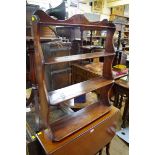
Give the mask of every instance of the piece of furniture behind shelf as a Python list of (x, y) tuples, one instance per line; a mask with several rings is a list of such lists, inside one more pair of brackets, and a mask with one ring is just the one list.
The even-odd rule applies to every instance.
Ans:
[[(47, 90), (50, 91), (62, 88), (66, 86), (70, 85), (71, 81), (70, 83), (70, 64), (69, 62), (65, 62), (60, 64), (55, 64), (46, 66), (45, 73), (46, 71), (46, 80)], [(53, 57), (66, 56), (70, 55), (71, 45), (71, 43), (70, 42), (54, 41), (56, 42), (52, 42), (44, 43), (42, 45), (43, 52), (45, 60), (46, 61), (49, 57)]]
[[(67, 20), (61, 21), (53, 19), (44, 12), (39, 10), (34, 13), (33, 30), (34, 34), (35, 56), (36, 74), (38, 86), (39, 101), (40, 111), (40, 117), (42, 121), (44, 130), (41, 131), (41, 134), (37, 135), (38, 138), (46, 153), (46, 154), (57, 155), (55, 154), (63, 155), (64, 153), (69, 154), (93, 155), (99, 151), (105, 146), (110, 143), (111, 139), (114, 138), (117, 119), (119, 115), (119, 110), (111, 105), (109, 101), (109, 91), (114, 83), (114, 79), (112, 73), (112, 62), (115, 55), (112, 42), (114, 31), (115, 33), (115, 25), (111, 23), (106, 20), (98, 22), (90, 22), (82, 15), (76, 15)], [(103, 29), (107, 31), (107, 36), (105, 44), (105, 48), (102, 52), (98, 52), (82, 54), (65, 56), (56, 57), (52, 57), (45, 60), (40, 42), (40, 33), (39, 29), (41, 25), (51, 25), (68, 26), (72, 26), (94, 30), (94, 29), (101, 30)], [(101, 77), (98, 77), (75, 84), (56, 90), (48, 92), (46, 84), (45, 72), (46, 66), (75, 61), (78, 61), (88, 59), (97, 58), (100, 57), (104, 57), (103, 73)], [(58, 107), (68, 100), (95, 90), (101, 89), (101, 94), (98, 102), (94, 103), (87, 107), (64, 117), (56, 121), (51, 123), (49, 116), (50, 110), (50, 106), (54, 106)], [(92, 148), (92, 144), (94, 147)]]
[(110, 17), (110, 21), (112, 21), (116, 26), (115, 37), (116, 35), (115, 39), (116, 49), (116, 61), (115, 65), (123, 62), (120, 62), (123, 60), (120, 60), (124, 58), (122, 58), (123, 56), (123, 52), (125, 52), (129, 53), (129, 17), (121, 15), (119, 15), (111, 14)]
[(120, 109), (122, 106), (123, 100), (125, 103), (125, 104), (122, 118), (123, 122), (121, 126), (124, 128), (126, 127), (126, 122), (129, 121), (129, 85), (128, 76), (126, 80), (120, 79), (115, 81), (114, 90), (115, 94), (114, 101), (114, 106)]
[[(40, 8), (39, 5), (27, 4), (26, 5), (26, 82), (30, 84), (31, 85), (36, 84), (35, 73), (34, 53), (34, 39), (32, 29), (32, 16), (34, 12)], [(55, 32), (54, 27), (42, 26), (40, 28), (40, 34), (41, 38), (40, 39), (41, 43), (45, 43), (50, 42), (54, 39), (54, 40), (59, 38), (57, 38), (57, 33)]]
[[(98, 65), (94, 63), (94, 65), (92, 64), (84, 65), (76, 64), (72, 64), (71, 67), (72, 70), (71, 79), (72, 84), (79, 83), (77, 82), (82, 82), (86, 80), (89, 80), (96, 77), (100, 77), (102, 74), (102, 72), (100, 68), (97, 67), (102, 65)], [(112, 98), (115, 94), (114, 90), (113, 92), (114, 87), (115, 86), (113, 86), (109, 93), (109, 97)], [(118, 79), (127, 75), (126, 73), (122, 74), (121, 74), (114, 77), (116, 79)], [(101, 92), (101, 90), (99, 89), (94, 91), (96, 92), (95, 93), (99, 96)], [(90, 67), (88, 68), (87, 66), (89, 65)]]

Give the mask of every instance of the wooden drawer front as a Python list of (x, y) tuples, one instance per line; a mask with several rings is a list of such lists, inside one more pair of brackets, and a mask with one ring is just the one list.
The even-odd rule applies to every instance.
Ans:
[(74, 83), (83, 82), (83, 81), (91, 79), (100, 76), (96, 74), (88, 71), (87, 70), (80, 67), (74, 66), (73, 64), (72, 69), (72, 82)]
[(66, 71), (64, 71), (57, 73), (52, 74), (51, 78), (52, 90), (54, 90), (62, 88), (67, 86), (70, 85), (70, 70), (69, 72), (66, 68)]
[(100, 76), (94, 73), (92, 73), (88, 71), (87, 72), (87, 79), (90, 79)]
[(86, 80), (88, 80), (86, 74), (87, 74), (85, 70), (83, 70), (80, 68), (73, 66), (72, 67), (72, 82), (75, 83), (82, 82)]
[(52, 70), (51, 68), (52, 71), (58, 70), (65, 69), (69, 67), (69, 63), (62, 63), (58, 64), (55, 64), (51, 66)]
[[(55, 42), (51, 43), (53, 42), (49, 43), (43, 43), (42, 46), (43, 51), (45, 60), (48, 60), (48, 58), (55, 57), (67, 56), (70, 55), (70, 47), (71, 45), (67, 43), (57, 42), (53, 43)], [(68, 67), (69, 67), (69, 62), (67, 62), (65, 63), (55, 64), (51, 66), (52, 71), (57, 70), (64, 69)]]
[(113, 125), (116, 120), (116, 114), (109, 119), (105, 120), (107, 121), (102, 122), (98, 125), (96, 127), (92, 128), (82, 135), (78, 137), (78, 138), (67, 144), (63, 147), (52, 153), (50, 154), (53, 155), (93, 155), (97, 153), (96, 150), (98, 150), (98, 151), (111, 141), (112, 137), (113, 139), (114, 134), (110, 133), (112, 134), (108, 133), (108, 131), (109, 127), (113, 126)]
[[(52, 71), (57, 70), (64, 69), (69, 67), (69, 62), (64, 62), (66, 63), (55, 64), (51, 66), (52, 70)], [(57, 57), (66, 56), (70, 55), (69, 48), (68, 50), (66, 49), (67, 50), (63, 50), (57, 51), (52, 53), (52, 57)]]

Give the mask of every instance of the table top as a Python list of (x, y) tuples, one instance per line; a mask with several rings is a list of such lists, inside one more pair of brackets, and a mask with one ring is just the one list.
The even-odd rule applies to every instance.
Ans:
[(95, 126), (96, 128), (98, 125), (99, 124), (104, 121), (106, 126), (107, 123), (109, 122), (105, 121), (110, 119), (111, 121), (118, 117), (118, 109), (113, 106), (111, 106), (111, 110), (105, 115), (96, 120), (80, 130), (75, 133), (71, 135), (59, 142), (53, 142), (48, 138), (47, 133), (48, 130), (47, 129), (42, 131), (37, 134), (36, 135), (39, 141), (47, 154), (51, 154), (57, 150), (61, 148), (75, 140), (78, 139), (85, 134), (90, 132), (90, 128), (91, 129), (95, 128), (95, 132), (96, 130)]
[(125, 88), (129, 89), (129, 81), (127, 76), (124, 77), (119, 79), (115, 81), (115, 85), (116, 84)]

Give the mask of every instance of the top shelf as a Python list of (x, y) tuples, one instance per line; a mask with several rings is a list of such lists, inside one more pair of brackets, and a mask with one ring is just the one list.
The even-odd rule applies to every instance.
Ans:
[(65, 26), (82, 27), (80, 28), (84, 30), (88, 29), (92, 30), (96, 29), (100, 30), (107, 29), (115, 29), (115, 25), (111, 22), (108, 22), (108, 20), (99, 21), (95, 22), (89, 22), (87, 18), (84, 15), (80, 14), (75, 15), (68, 19), (64, 20), (57, 20), (47, 15), (44, 11), (40, 10), (38, 10), (34, 13), (33, 18), (33, 22), (37, 21), (39, 24), (44, 25), (50, 25), (61, 26)]

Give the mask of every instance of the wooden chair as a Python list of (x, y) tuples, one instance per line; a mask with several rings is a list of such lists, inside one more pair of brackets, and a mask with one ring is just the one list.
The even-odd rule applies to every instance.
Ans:
[[(96, 153), (109, 143), (115, 134), (116, 124), (119, 110), (111, 105), (109, 101), (109, 92), (114, 82), (112, 74), (112, 62), (115, 55), (112, 41), (115, 30), (115, 25), (105, 20), (98, 22), (90, 22), (82, 15), (76, 15), (66, 20), (61, 20), (63, 21), (53, 19), (44, 12), (40, 10), (37, 10), (32, 17), (33, 31), (34, 36), (35, 56), (36, 75), (37, 79), (39, 95), (40, 116), (43, 123), (45, 129), (40, 132), (37, 136), (46, 153), (46, 154), (59, 155), (69, 154), (70, 155), (92, 155)], [(66, 56), (62, 57), (53, 57), (45, 61), (42, 50), (40, 42), (40, 28), (47, 25), (70, 26), (80, 27), (81, 30), (107, 30), (107, 37), (105, 43), (105, 48), (102, 52), (98, 52), (83, 54)], [(83, 60), (98, 57), (104, 57), (103, 76), (95, 78), (66, 87), (56, 90), (49, 92), (48, 93), (45, 78), (45, 66), (64, 62), (75, 61)], [(50, 123), (49, 118), (49, 106), (57, 106), (68, 100), (81, 95), (95, 90), (100, 88), (102, 91), (102, 96), (101, 94), (99, 102), (93, 104), (63, 118), (52, 123)]]

